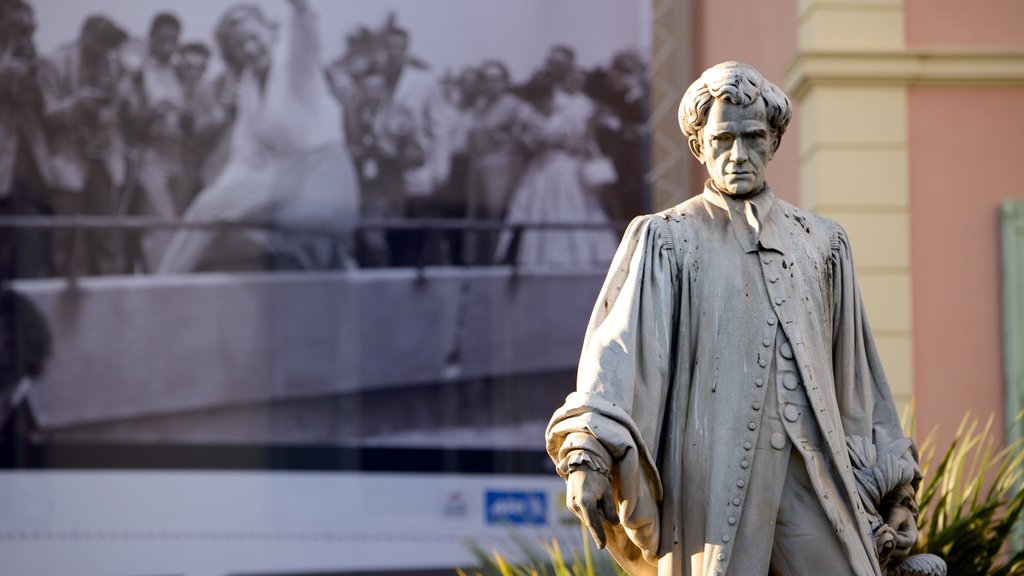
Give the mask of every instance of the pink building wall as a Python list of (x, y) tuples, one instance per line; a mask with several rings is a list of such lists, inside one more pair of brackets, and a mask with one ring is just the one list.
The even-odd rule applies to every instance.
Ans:
[(1024, 2), (1017, 0), (904, 0), (907, 45), (913, 47), (955, 47), (959, 46), (1020, 47), (1024, 44)]
[[(966, 412), (984, 418), (995, 413), (997, 430), (1003, 429), (1004, 390), (1000, 252), (999, 204), (1006, 199), (1024, 200), (1024, 184), (1019, 177), (1021, 147), (1018, 136), (1024, 133), (1024, 88), (916, 88), (909, 90), (909, 172), (910, 176), (915, 388), (919, 437), (937, 427), (941, 445), (949, 440)], [(906, 41), (909, 47), (993, 49), (1024, 48), (1024, 3), (1017, 0), (905, 0)]]
[(912, 88), (909, 97), (912, 281), (913, 299), (915, 390), (919, 438), (937, 426), (943, 444), (950, 438), (966, 412), (985, 418), (991, 413), (997, 414), (996, 430), (1002, 429), (1004, 393), (1003, 376), (999, 206), (1004, 199), (1024, 200), (1019, 139), (1024, 132), (1024, 88), (988, 89)]

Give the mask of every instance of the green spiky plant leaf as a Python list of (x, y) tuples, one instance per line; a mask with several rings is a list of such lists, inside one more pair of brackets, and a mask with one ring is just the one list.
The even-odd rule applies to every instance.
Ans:
[(923, 444), (921, 461), (924, 480), (919, 488), (918, 499), (921, 511), (918, 521), (920, 536), (917, 546), (920, 550), (938, 555), (946, 561), (949, 574), (961, 576), (1024, 576), (1024, 551), (1011, 552), (1009, 546), (1010, 538), (1024, 511), (1024, 492), (1021, 488), (1024, 459), (1024, 440), (1018, 440), (1002, 447), (1002, 438), (992, 434), (993, 416), (982, 426), (976, 418), (965, 417), (949, 447), (936, 462), (933, 433)]
[[(936, 554), (946, 561), (950, 576), (1024, 576), (1024, 550), (1010, 551), (1010, 539), (1024, 512), (1024, 491), (1021, 486), (1024, 475), (1024, 438), (1002, 447), (1002, 438), (992, 434), (994, 417), (990, 417), (983, 427), (977, 419), (966, 416), (962, 422), (951, 444), (937, 461), (934, 432), (922, 444), (921, 465), (924, 478), (917, 495), (921, 512), (918, 519), (920, 535), (915, 551)], [(513, 535), (524, 561), (513, 565), (497, 550), (488, 552), (476, 546), (471, 547), (481, 567), (474, 576), (619, 576), (627, 574), (604, 552), (592, 553), (589, 536), (583, 528), (583, 557), (575, 553), (570, 560), (565, 557), (556, 539), (542, 546), (534, 545), (521, 536)], [(904, 417), (904, 429), (912, 429), (912, 415), (908, 412)], [(1024, 412), (1016, 421), (1024, 421)], [(470, 574), (460, 570), (461, 576)]]
[(517, 533), (511, 534), (522, 561), (510, 563), (506, 555), (497, 550), (487, 551), (472, 543), (470, 548), (480, 567), (473, 571), (457, 570), (459, 576), (627, 576), (626, 572), (616, 563), (606, 551), (593, 552), (589, 535), (581, 523), (582, 545), (582, 556), (574, 551), (571, 557), (566, 557), (557, 539), (552, 539), (549, 543), (537, 544)]

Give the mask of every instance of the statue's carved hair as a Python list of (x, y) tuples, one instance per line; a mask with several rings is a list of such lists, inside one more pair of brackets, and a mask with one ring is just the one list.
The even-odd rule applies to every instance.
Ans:
[(790, 100), (781, 89), (765, 79), (756, 69), (744, 63), (733, 61), (721, 63), (708, 69), (686, 90), (679, 107), (679, 121), (681, 129), (688, 139), (699, 139), (701, 131), (707, 122), (710, 108), (716, 98), (736, 105), (749, 106), (759, 97), (764, 102), (768, 126), (773, 133), (773, 147), (777, 147), (792, 115)]

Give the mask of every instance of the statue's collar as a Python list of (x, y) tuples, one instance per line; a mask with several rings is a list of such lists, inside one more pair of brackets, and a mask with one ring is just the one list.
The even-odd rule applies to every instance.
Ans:
[(706, 202), (726, 212), (731, 222), (736, 237), (746, 253), (757, 251), (759, 242), (763, 247), (782, 252), (780, 243), (776, 242), (776, 237), (771, 225), (772, 208), (776, 205), (774, 192), (767, 184), (758, 192), (741, 196), (724, 194), (715, 188), (709, 179), (705, 185), (702, 195)]

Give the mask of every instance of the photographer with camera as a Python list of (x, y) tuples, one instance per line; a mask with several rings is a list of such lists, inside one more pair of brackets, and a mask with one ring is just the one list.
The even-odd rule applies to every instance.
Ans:
[[(43, 117), (49, 138), (51, 181), (56, 212), (61, 215), (83, 214), (112, 216), (116, 215), (125, 174), (125, 149), (119, 113), (122, 72), (117, 51), (128, 38), (125, 32), (106, 17), (93, 15), (84, 21), (78, 40), (60, 47), (40, 62), (39, 80), (43, 98)], [(125, 272), (126, 268), (124, 242), (116, 230), (62, 231), (55, 235), (55, 260), (59, 272), (65, 274), (108, 274)], [(72, 250), (72, 243), (82, 244)]]
[[(127, 134), (131, 139), (131, 164), (122, 211), (170, 220), (179, 217), (187, 206), (184, 158), (185, 126), (192, 121), (185, 109), (184, 88), (177, 69), (177, 53), (182, 26), (177, 16), (162, 11), (153, 18), (149, 30), (146, 54), (138, 71), (130, 75), (127, 82), (124, 120)], [(155, 230), (146, 233), (141, 239), (142, 256), (147, 270), (152, 270), (159, 264), (171, 236), (171, 231)]]
[[(22, 0), (0, 0), (0, 216), (26, 216), (47, 214), (51, 212), (46, 196), (48, 159), (49, 154), (42, 124), (42, 99), (36, 75), (37, 65), (33, 36), (36, 28), (33, 8)], [(51, 274), (49, 234), (38, 230), (0, 229), (0, 280), (13, 277), (41, 277)]]

